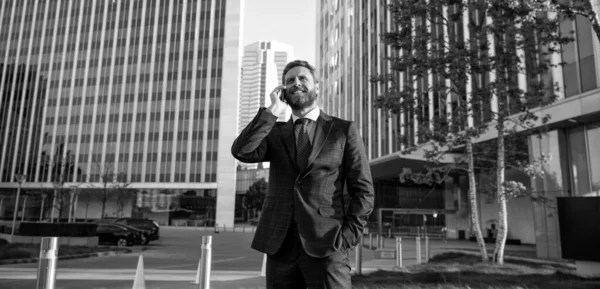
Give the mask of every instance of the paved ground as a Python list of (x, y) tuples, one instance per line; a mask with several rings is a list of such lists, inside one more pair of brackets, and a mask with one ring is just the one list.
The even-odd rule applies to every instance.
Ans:
[[(153, 242), (143, 252), (114, 256), (83, 259), (59, 260), (57, 264), (57, 274), (56, 289), (96, 288), (101, 289), (131, 288), (138, 262), (139, 254), (143, 254), (145, 271), (146, 288), (199, 288), (190, 282), (195, 280), (200, 254), (202, 236), (213, 235), (211, 288), (264, 288), (264, 277), (260, 277), (264, 255), (251, 249), (250, 244), (253, 234), (249, 232), (221, 232), (217, 234), (211, 231), (188, 228), (177, 228), (161, 227), (161, 240)], [(34, 288), (37, 271), (37, 263), (0, 266), (0, 289)], [(362, 257), (362, 267), (364, 272), (380, 269), (393, 269), (396, 261), (392, 259), (374, 259), (374, 251), (364, 247)], [(448, 250), (477, 250), (476, 243), (465, 241), (451, 241), (431, 240), (431, 255)], [(404, 266), (416, 263), (416, 244), (415, 239), (404, 238), (402, 242)], [(531, 256), (535, 254), (535, 246), (507, 246), (507, 253), (523, 256)], [(395, 248), (395, 239), (385, 239), (384, 248)], [(350, 257), (353, 269), (355, 269), (355, 251), (352, 251)], [(368, 248), (369, 241), (367, 237), (364, 244)], [(425, 250), (423, 246), (422, 254), (425, 258)]]

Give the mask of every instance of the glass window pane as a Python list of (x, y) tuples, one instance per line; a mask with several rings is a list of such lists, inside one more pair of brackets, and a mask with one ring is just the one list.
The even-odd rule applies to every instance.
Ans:
[(596, 88), (597, 86), (594, 56), (593, 51), (592, 35), (594, 35), (591, 30), (590, 22), (582, 16), (576, 16), (577, 33), (577, 37), (579, 57), (582, 92), (585, 92)]
[[(562, 60), (564, 63), (563, 69), (565, 97), (573, 96), (579, 93), (579, 84), (577, 70), (577, 61), (575, 51), (575, 46), (574, 42), (569, 42), (569, 43), (562, 45)], [(573, 20), (566, 19), (561, 21), (560, 27), (560, 31), (562, 35), (567, 36), (574, 36), (572, 33), (574, 30)]]
[(589, 177), (585, 139), (583, 127), (571, 130), (569, 134), (570, 166), (572, 182), (572, 196), (580, 196), (590, 192), (589, 181)]
[(600, 196), (600, 150), (597, 148), (600, 148), (600, 123), (596, 123), (588, 126), (587, 133), (589, 153), (590, 170), (591, 170), (590, 174), (592, 186), (592, 192), (594, 192), (596, 196)]

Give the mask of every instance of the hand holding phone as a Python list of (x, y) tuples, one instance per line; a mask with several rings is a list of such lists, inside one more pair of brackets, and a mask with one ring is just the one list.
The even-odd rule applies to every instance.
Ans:
[(279, 98), (282, 102), (287, 103), (287, 92), (285, 88), (285, 87), (280, 90)]
[(287, 96), (284, 85), (279, 85), (281, 86), (278, 86), (272, 91), (270, 95), (271, 105), (268, 107), (269, 111), (275, 115), (280, 115), (287, 109), (288, 105), (287, 100)]

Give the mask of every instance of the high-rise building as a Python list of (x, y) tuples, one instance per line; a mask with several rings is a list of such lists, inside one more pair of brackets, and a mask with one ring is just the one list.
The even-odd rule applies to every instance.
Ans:
[[(154, 218), (163, 223), (175, 218), (215, 218), (220, 225), (233, 225), (236, 171), (235, 159), (230, 155), (230, 146), (236, 136), (240, 71), (243, 1), (209, 0), (170, 1), (166, 0), (103, 1), (51, 0), (8, 0), (0, 2), (0, 117), (0, 193), (6, 196), (0, 214), (4, 218), (12, 217), (16, 187), (15, 175), (27, 174), (23, 189), (31, 193), (25, 218), (42, 214), (44, 218), (67, 218), (67, 210), (58, 210), (62, 215), (52, 215), (51, 204), (62, 204), (62, 192), (66, 190), (76, 195), (74, 218), (91, 218), (138, 215)], [(111, 200), (100, 206), (97, 196), (100, 188), (107, 184), (122, 183), (121, 189), (132, 195), (120, 208)], [(202, 198), (204, 205), (194, 211), (181, 207), (178, 198), (182, 196)], [(42, 204), (40, 195), (45, 191), (60, 200)]]
[[(413, 185), (402, 183), (398, 176), (406, 169), (421, 170), (428, 164), (422, 154), (403, 155), (402, 149), (419, 143), (413, 126), (406, 126), (406, 115), (387, 116), (381, 109), (374, 108), (373, 104), (386, 87), (369, 81), (370, 76), (391, 71), (385, 56), (393, 56), (391, 49), (382, 43), (380, 35), (395, 28), (390, 12), (386, 8), (387, 1), (350, 1), (326, 0), (317, 5), (317, 68), (321, 76), (322, 107), (329, 114), (356, 121), (367, 149), (376, 189), (375, 211), (372, 218), (379, 230), (387, 224), (395, 233), (407, 232), (418, 227), (447, 225), (449, 237), (466, 238), (470, 230), (467, 177), (455, 174), (438, 186)], [(551, 114), (547, 133), (540, 136), (531, 136), (526, 139), (530, 158), (534, 159), (544, 154), (552, 154), (552, 159), (543, 165), (544, 177), (531, 180), (526, 177), (522, 181), (529, 184), (532, 190), (553, 200), (562, 196), (600, 196), (600, 155), (596, 148), (600, 147), (600, 60), (600, 45), (587, 19), (579, 16), (561, 20), (561, 33), (568, 34), (574, 32), (575, 41), (562, 47), (562, 53), (552, 55), (554, 63), (564, 62), (564, 66), (554, 67), (543, 76), (545, 83), (557, 84), (557, 101), (543, 109), (543, 113)], [(561, 258), (560, 240), (556, 207), (546, 203), (536, 203), (527, 198), (518, 198), (508, 203), (508, 238), (530, 244), (536, 244), (538, 256), (545, 258)], [(498, 219), (498, 209), (493, 199), (479, 194), (480, 223), (484, 232)], [(438, 28), (432, 35), (441, 38), (439, 33), (448, 33), (453, 37), (470, 37), (469, 32), (462, 29), (469, 24), (462, 21), (478, 21), (475, 16), (452, 19), (446, 30)], [(492, 129), (477, 141), (482, 142), (496, 138)], [(484, 122), (490, 119), (484, 115), (476, 115), (474, 121)], [(434, 96), (433, 103), (446, 103)], [(597, 14), (599, 6), (594, 4)]]
[[(292, 46), (274, 41), (259, 41), (245, 46), (241, 71), (240, 113), (239, 124), (239, 131), (246, 127), (254, 117), (260, 107), (267, 107), (271, 104), (270, 95), (271, 91), (277, 86), (282, 83), (282, 74), (286, 64), (294, 59)], [(278, 121), (287, 121), (291, 116), (291, 109), (289, 108), (279, 117)], [(257, 168), (257, 164), (250, 164), (240, 163), (241, 167), (253, 169)], [(268, 168), (268, 162), (262, 165)]]

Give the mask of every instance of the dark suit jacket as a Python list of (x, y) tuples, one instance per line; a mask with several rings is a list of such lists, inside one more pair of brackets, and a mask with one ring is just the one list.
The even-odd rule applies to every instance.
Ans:
[[(301, 241), (306, 252), (313, 257), (324, 257), (332, 254), (343, 246), (355, 246), (359, 241), (368, 216), (373, 210), (374, 192), (370, 170), (362, 141), (354, 123), (329, 116), (321, 111), (316, 128), (312, 151), (306, 169), (299, 172), (295, 164), (295, 140), (294, 125), (291, 119), (287, 122), (275, 122), (278, 118), (263, 108), (232, 144), (232, 156), (243, 162), (252, 163), (270, 161), (269, 185), (260, 219), (251, 247), (263, 253), (272, 254), (277, 252), (287, 232), (292, 219), (296, 222)], [(350, 197), (350, 202), (345, 205), (343, 199), (344, 185)]]

